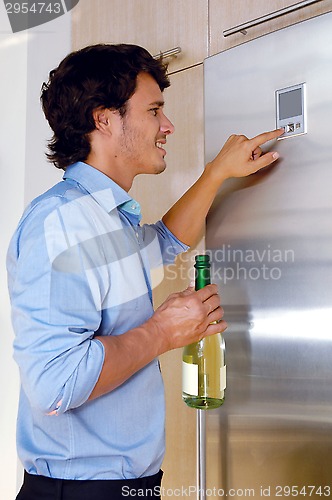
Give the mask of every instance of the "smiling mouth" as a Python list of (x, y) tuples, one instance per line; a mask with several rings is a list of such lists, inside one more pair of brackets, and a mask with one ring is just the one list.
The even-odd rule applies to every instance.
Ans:
[(158, 141), (158, 142), (155, 143), (155, 145), (161, 152), (163, 156), (164, 157), (165, 157), (167, 153), (163, 146), (165, 146), (166, 142), (167, 141), (163, 142)]

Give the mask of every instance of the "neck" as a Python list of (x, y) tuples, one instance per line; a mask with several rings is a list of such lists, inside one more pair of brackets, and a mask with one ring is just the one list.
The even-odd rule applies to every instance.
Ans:
[(90, 153), (87, 158), (86, 161), (89, 165), (103, 173), (111, 179), (127, 192), (131, 189), (133, 182), (134, 176), (130, 175), (130, 173), (126, 168), (118, 166), (116, 160), (116, 156), (113, 160), (105, 158), (101, 159), (97, 157), (92, 153)]

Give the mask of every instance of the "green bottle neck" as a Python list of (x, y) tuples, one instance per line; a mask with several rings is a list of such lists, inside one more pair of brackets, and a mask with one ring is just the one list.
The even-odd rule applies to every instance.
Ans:
[(198, 290), (210, 284), (211, 282), (210, 262), (209, 261), (205, 262), (200, 262), (196, 260), (195, 266), (195, 290)]

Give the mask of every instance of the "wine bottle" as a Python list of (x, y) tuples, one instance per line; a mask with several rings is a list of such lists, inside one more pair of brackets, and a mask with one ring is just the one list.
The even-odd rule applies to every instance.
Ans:
[[(214, 335), (206, 337), (199, 342), (188, 345), (183, 348), (182, 374), (183, 401), (190, 407), (201, 409), (212, 409), (217, 408), (223, 404), (225, 396), (226, 382), (225, 347), (225, 343), (222, 334), (219, 333)], [(211, 283), (210, 272), (211, 265), (209, 255), (196, 255), (195, 260), (195, 289), (198, 290)]]

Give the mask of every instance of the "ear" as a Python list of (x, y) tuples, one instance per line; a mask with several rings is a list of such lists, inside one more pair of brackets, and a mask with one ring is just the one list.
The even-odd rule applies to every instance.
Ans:
[(106, 108), (98, 108), (93, 111), (93, 117), (96, 128), (98, 130), (102, 132), (108, 132), (110, 127), (109, 128), (110, 123), (109, 116), (109, 110)]

